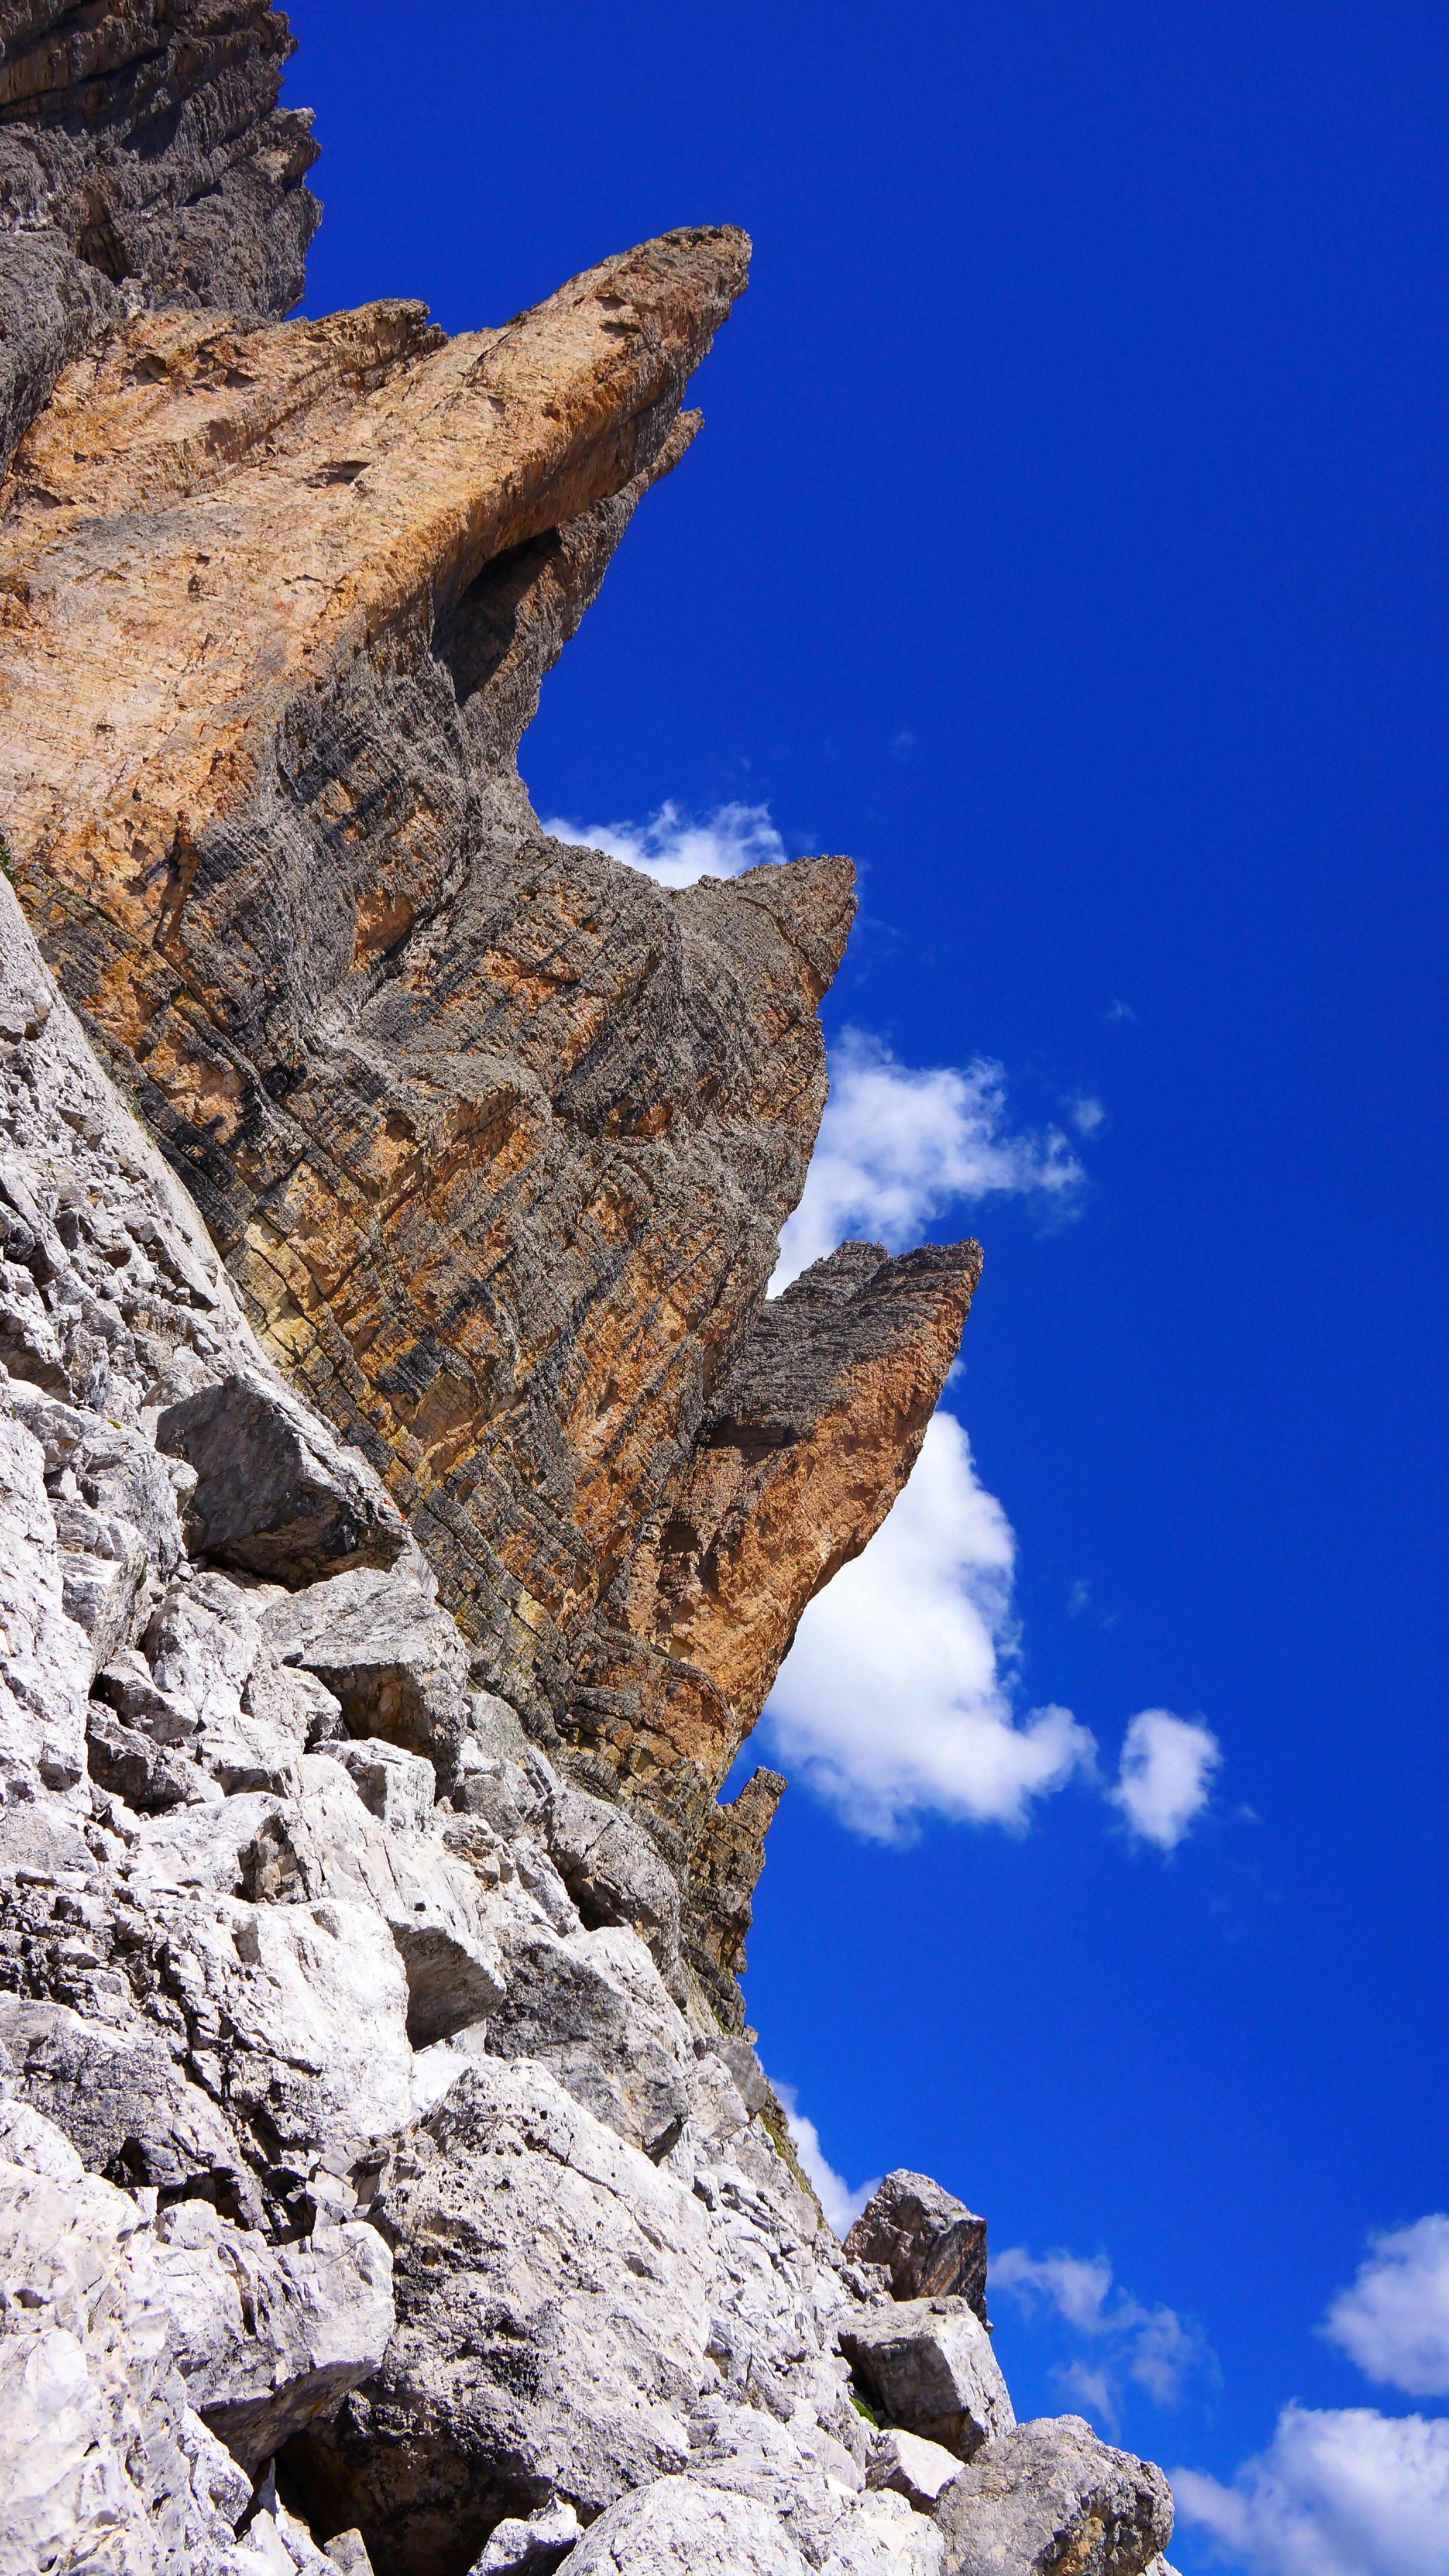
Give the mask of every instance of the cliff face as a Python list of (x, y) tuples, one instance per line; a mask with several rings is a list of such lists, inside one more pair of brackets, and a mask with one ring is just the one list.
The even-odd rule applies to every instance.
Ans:
[(0, 472), (62, 370), (100, 332), (140, 305), (229, 308), (251, 316), (280, 317), (303, 293), (305, 256), (321, 211), (301, 181), (317, 156), (309, 116), (277, 106), (283, 69), (295, 46), (284, 16), (248, 0), (122, 0), (120, 5), (76, 5), (76, 0), (10, 0), (0, 14)]
[(212, 316), (141, 314), (66, 372), (17, 454), (6, 497), (0, 722), (14, 762), (4, 817), (19, 886), (48, 958), (112, 1066), (189, 1180), (258, 1332), (378, 1470), (418, 1533), (489, 1683), (524, 1708), (539, 1740), (574, 1746), (590, 1780), (648, 1805), (673, 1857), (687, 1862), (811, 1593), (870, 1535), (908, 1471), (970, 1300), (973, 1254), (869, 1286), (848, 1263), (774, 1312), (763, 1303), (780, 1225), (799, 1197), (825, 1094), (817, 1005), (837, 966), (854, 908), (849, 862), (817, 859), (670, 893), (602, 856), (544, 840), (516, 771), (519, 734), (643, 492), (681, 457), (696, 425), (681, 393), (747, 275), (744, 236), (710, 229), (672, 235), (592, 271), (505, 328), (444, 343), (408, 305), (268, 328)]
[(737, 1974), (779, 1775), (716, 1803), (809, 1600), (877, 1528), (913, 1464), (978, 1281), (978, 1248), (844, 1246), (767, 1302), (780, 1225), (799, 1199), (826, 1092), (817, 1007), (840, 961), (855, 901), (849, 861), (819, 857), (678, 891), (542, 833), (516, 769), (520, 737), (639, 502), (691, 443), (683, 390), (745, 282), (748, 243), (727, 227), (676, 232), (604, 263), (507, 325), (445, 340), (410, 303), (287, 323), (314, 221), (307, 120), (277, 108), (287, 22), (242, 0), (0, 1), (0, 567), (0, 1667), (0, 2251), (23, 2293), (0, 2334), (0, 2402), (28, 2471), (0, 2487), (4, 2563), (251, 2576), (261, 2567), (445, 2576), (510, 2569), (1013, 2570), (1062, 2565), (1140, 2576), (1171, 2529), (1163, 2481), (1072, 2423), (1017, 2432), (983, 2322), (984, 2224), (920, 2176), (896, 2175), (849, 2258), (824, 2228), (743, 2025)]

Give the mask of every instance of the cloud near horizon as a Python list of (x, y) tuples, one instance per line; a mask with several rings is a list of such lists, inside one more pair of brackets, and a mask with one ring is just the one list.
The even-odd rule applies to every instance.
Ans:
[(1211, 1780), (1223, 1757), (1217, 1737), (1201, 1722), (1184, 1720), (1163, 1709), (1149, 1709), (1133, 1717), (1128, 1726), (1121, 1759), (1118, 1783), (1108, 1795), (1124, 1816), (1131, 1833), (1165, 1851), (1174, 1849), (1209, 1802)]
[(699, 820), (688, 815), (671, 799), (666, 799), (645, 823), (623, 820), (607, 824), (580, 824), (558, 816), (543, 820), (544, 833), (567, 843), (597, 849), (672, 889), (687, 886), (706, 874), (728, 879), (758, 865), (785, 863), (788, 854), (766, 804), (726, 803)]
[(881, 2184), (878, 2175), (852, 2191), (825, 2157), (815, 2123), (799, 2111), (797, 2088), (777, 2081), (773, 2087), (786, 2114), (789, 2132), (801, 2165), (816, 2191), (825, 2218), (837, 2236), (842, 2239)]
[(1055, 2377), (1086, 2411), (1113, 2433), (1119, 2427), (1124, 2380), (1141, 2387), (1162, 2408), (1178, 2405), (1189, 2378), (1217, 2379), (1217, 2362), (1199, 2329), (1167, 2305), (1145, 2306), (1127, 2291), (1113, 2288), (1113, 2268), (1106, 2256), (1082, 2257), (1060, 2250), (1035, 2259), (1025, 2247), (1016, 2246), (991, 2259), (989, 2287), (1008, 2296), (1028, 2322), (1045, 2312), (1084, 2347), (1053, 2367)]
[(1371, 2408), (1311, 2409), (1291, 2404), (1282, 2410), (1268, 2450), (1240, 2467), (1231, 2486), (1191, 2469), (1174, 2468), (1171, 2481), (1180, 2516), (1212, 2536), (1229, 2562), (1260, 2576), (1449, 2576), (1449, 2420), (1385, 2416)]
[(782, 1229), (780, 1259), (770, 1287), (773, 1295), (844, 1239), (880, 1240), (895, 1253), (913, 1246), (948, 1209), (1000, 1194), (1027, 1197), (1062, 1214), (1077, 1202), (1086, 1176), (1060, 1129), (1014, 1130), (1009, 1123), (1006, 1075), (1001, 1064), (979, 1056), (964, 1067), (908, 1068), (879, 1038), (849, 1027), (830, 1051), (830, 1093), (800, 1204)]
[(952, 1414), (940, 1410), (931, 1420), (913, 1476), (869, 1546), (807, 1607), (766, 1711), (767, 1732), (780, 1755), (852, 1829), (873, 1840), (908, 1840), (926, 1813), (1022, 1828), (1032, 1801), (1094, 1766), (1095, 1741), (1065, 1708), (1044, 1707), (1017, 1723), (1004, 1684), (1016, 1648), (1011, 1596), (1015, 1541), (1001, 1505), (978, 1482), (966, 1433)]

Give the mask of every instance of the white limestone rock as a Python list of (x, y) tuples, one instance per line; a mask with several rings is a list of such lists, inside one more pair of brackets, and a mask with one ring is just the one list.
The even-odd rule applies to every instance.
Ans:
[(1103, 2443), (1083, 2418), (1069, 2416), (1031, 2420), (984, 2447), (936, 2501), (935, 2518), (947, 2542), (943, 2576), (1052, 2576), (1066, 2564), (1079, 2576), (1143, 2576), (1172, 2538), (1173, 2508), (1168, 2482), (1157, 2467)]
[(895, 2423), (967, 2460), (986, 2442), (1009, 2431), (1016, 2419), (987, 2331), (965, 2299), (910, 2300), (841, 2321), (839, 2347), (869, 2391)]

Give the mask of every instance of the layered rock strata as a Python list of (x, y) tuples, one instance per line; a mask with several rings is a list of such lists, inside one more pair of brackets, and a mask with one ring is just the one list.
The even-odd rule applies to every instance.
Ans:
[(61, 369), (139, 306), (219, 307), (258, 317), (282, 317), (303, 293), (305, 255), (321, 211), (302, 183), (317, 155), (308, 114), (279, 107), (282, 73), (295, 45), (284, 16), (252, 0), (124, 0), (124, 5), (77, 5), (77, 0), (3, 0), (0, 23), (0, 472), (43, 405)]
[(16, 0), (0, 9), (0, 413), (16, 459), (0, 493), (0, 812), (8, 883), (0, 888), (0, 2267), (0, 2566), (205, 2576), (718, 2570), (1163, 2576), (1164, 2482), (1074, 2420), (1017, 2427), (985, 2325), (985, 2224), (922, 2175), (891, 2175), (843, 2249), (824, 2225), (743, 2022), (737, 1977), (778, 1774), (716, 1802), (809, 1599), (876, 1529), (913, 1464), (978, 1279), (978, 1250), (845, 1245), (768, 1302), (779, 1227), (799, 1196), (825, 1094), (818, 1011), (854, 905), (849, 863), (821, 858), (676, 892), (541, 833), (515, 766), (519, 738), (638, 501), (685, 453), (684, 385), (745, 280), (743, 235), (682, 231), (604, 264), (505, 327), (445, 341), (413, 304), (286, 324), (313, 222), (307, 122), (277, 107), (287, 23), (240, 0)]

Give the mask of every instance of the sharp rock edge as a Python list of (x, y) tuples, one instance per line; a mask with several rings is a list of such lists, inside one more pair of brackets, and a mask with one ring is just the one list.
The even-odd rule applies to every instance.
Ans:
[(1016, 2427), (984, 2318), (985, 2224), (922, 2175), (893, 2174), (842, 2249), (823, 2223), (746, 2030), (737, 1978), (778, 1775), (717, 1803), (809, 1597), (872, 1535), (911, 1468), (980, 1275), (974, 1244), (906, 1255), (848, 1244), (766, 1306), (778, 1228), (798, 1198), (825, 1095), (817, 1010), (849, 932), (853, 871), (829, 857), (673, 892), (540, 832), (515, 760), (544, 677), (594, 597), (633, 510), (691, 443), (683, 390), (745, 282), (749, 244), (728, 227), (677, 232), (606, 262), (509, 324), (447, 341), (412, 304), (289, 323), (316, 217), (309, 118), (278, 105), (288, 23), (252, 0), (10, 0), (0, 7), (0, 830), (0, 2184), (1, 2566), (462, 2576), (469, 2570), (1046, 2571), (1162, 2576), (1171, 2515), (1162, 2478), (1071, 2419)]

